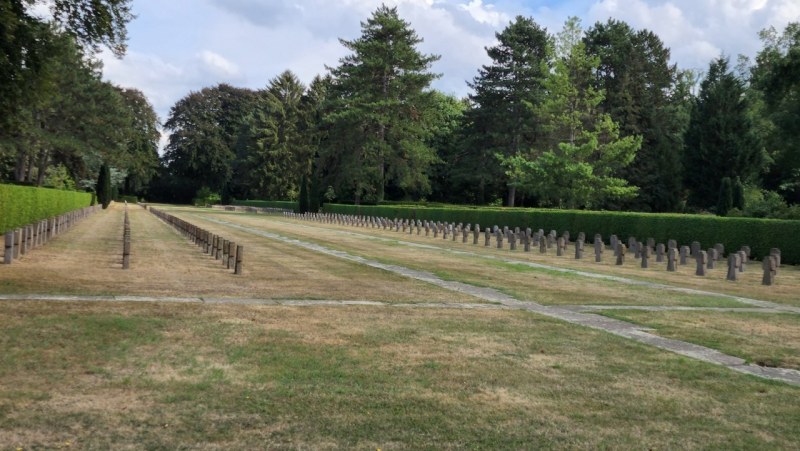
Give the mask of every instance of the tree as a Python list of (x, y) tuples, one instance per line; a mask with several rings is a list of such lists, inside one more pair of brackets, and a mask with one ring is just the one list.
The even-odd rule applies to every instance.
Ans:
[(235, 157), (234, 147), (247, 117), (255, 110), (256, 93), (248, 89), (236, 88), (223, 84), (211, 88), (205, 88), (198, 92), (192, 92), (176, 103), (171, 109), (165, 128), (171, 132), (162, 160), (174, 178), (188, 180), (192, 191), (183, 193), (180, 200), (187, 202), (192, 198), (199, 187), (205, 186), (216, 192), (227, 190), (233, 174), (233, 165)]
[(501, 32), (496, 34), (498, 45), (485, 49), (493, 63), (481, 67), (477, 77), (468, 85), (475, 91), (470, 97), (473, 107), (466, 112), (466, 145), (469, 153), (461, 160), (465, 165), (465, 172), (474, 174), (469, 182), (482, 186), (501, 184), (507, 189), (507, 204), (512, 207), (516, 202), (516, 181), (508, 179), (499, 165), (491, 164), (495, 154), (508, 157), (527, 152), (536, 144), (542, 133), (540, 120), (535, 113), (535, 107), (543, 101), (545, 94), (544, 82), (549, 71), (549, 62), (552, 52), (552, 46), (546, 30), (538, 25), (532, 18), (518, 16)]
[(766, 185), (773, 190), (781, 190), (789, 201), (800, 203), (800, 124), (800, 67), (800, 23), (794, 22), (787, 25), (781, 35), (773, 28), (765, 29), (759, 34), (765, 47), (757, 54), (756, 65), (752, 70), (752, 85), (755, 91), (759, 93), (764, 104), (763, 118), (767, 121), (764, 136), (772, 157), (775, 163), (771, 168)]
[(312, 155), (309, 138), (302, 130), (304, 123), (303, 99), (305, 88), (296, 76), (290, 71), (286, 71), (271, 80), (265, 92), (261, 93), (261, 98), (255, 110), (247, 119), (240, 143), (237, 148), (238, 157), (241, 161), (237, 178), (242, 179), (247, 186), (241, 191), (256, 197), (270, 199), (293, 199), (297, 197), (299, 188), (299, 180), (310, 172)]
[(106, 164), (102, 164), (97, 181), (97, 187), (96, 189), (98, 201), (102, 204), (102, 208), (106, 209), (109, 205), (112, 199), (111, 175), (109, 166)]
[(128, 109), (130, 122), (127, 128), (128, 132), (124, 154), (124, 167), (127, 173), (123, 188), (126, 194), (138, 194), (156, 174), (159, 164), (159, 157), (158, 153), (160, 134), (158, 129), (159, 120), (153, 107), (141, 91), (134, 89), (116, 88), (123, 100), (124, 106)]
[(621, 170), (619, 175), (640, 188), (639, 195), (633, 200), (623, 204), (627, 209), (662, 211), (669, 211), (677, 209), (682, 199), (681, 169), (683, 136), (688, 121), (690, 104), (684, 76), (670, 60), (670, 52), (657, 35), (647, 30), (634, 30), (624, 22), (610, 19), (605, 23), (596, 23), (583, 38), (588, 54), (600, 58), (596, 74), (597, 87), (605, 92), (605, 97), (600, 106), (620, 127), (621, 136), (642, 136), (642, 146), (632, 164)]
[(716, 208), (718, 216), (726, 216), (728, 212), (733, 208), (733, 186), (730, 177), (722, 177), (720, 184), (720, 189)]
[(690, 202), (697, 207), (707, 208), (716, 204), (723, 177), (732, 178), (739, 177), (746, 183), (756, 181), (764, 168), (767, 160), (763, 149), (754, 130), (745, 91), (744, 83), (729, 70), (728, 58), (720, 57), (711, 62), (708, 72), (700, 87), (700, 91), (691, 111), (691, 117), (685, 139), (685, 184), (691, 191)]
[(744, 186), (742, 183), (740, 178), (736, 177), (735, 181), (733, 182), (732, 189), (732, 207), (737, 209), (741, 211), (745, 209), (745, 201)]
[(298, 213), (307, 213), (309, 210), (308, 182), (308, 178), (306, 174), (302, 174), (301, 179), (299, 184), (300, 186), (298, 200)]
[(408, 195), (426, 194), (430, 189), (427, 171), (436, 157), (425, 143), (431, 96), (426, 90), (437, 75), (428, 72), (429, 66), (440, 57), (421, 54), (415, 47), (422, 41), (408, 23), (399, 17), (396, 8), (381, 6), (362, 25), (362, 36), (352, 41), (340, 39), (341, 43), (353, 53), (341, 59), (339, 66), (331, 69), (330, 105), (326, 120), (329, 128), (326, 144), (320, 151), (320, 158), (326, 168), (326, 183), (335, 187), (338, 193), (350, 193), (357, 204), (366, 198), (372, 201), (383, 201), (387, 188)]
[(620, 137), (619, 126), (605, 113), (600, 113), (597, 108), (603, 100), (603, 92), (593, 87), (592, 78), (599, 62), (597, 57), (586, 55), (585, 44), (580, 40), (581, 30), (577, 18), (570, 18), (556, 41), (557, 58), (553, 70), (544, 83), (548, 95), (535, 111), (543, 122), (544, 135), (530, 157), (520, 154), (509, 157), (498, 155), (506, 168), (509, 179), (516, 180), (520, 189), (535, 195), (541, 205), (568, 208), (594, 207), (609, 200), (625, 199), (636, 195), (637, 189), (628, 185), (625, 180), (613, 175), (632, 161), (641, 144), (641, 136)]

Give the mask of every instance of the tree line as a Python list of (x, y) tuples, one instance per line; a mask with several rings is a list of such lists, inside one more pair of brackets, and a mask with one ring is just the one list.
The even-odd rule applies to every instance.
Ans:
[[(102, 66), (95, 56), (102, 45), (121, 57), (125, 53), (126, 25), (132, 19), (128, 0), (56, 0), (52, 1), (0, 0), (0, 153), (0, 180), (63, 189), (95, 190), (99, 174), (106, 172), (111, 190), (133, 194), (144, 190), (158, 170), (159, 120), (151, 104), (140, 90), (121, 87), (102, 81)], [(28, 7), (37, 4), (50, 4), (51, 19), (46, 20), (31, 14)]]
[(0, 0), (4, 33), (25, 44), (25, 53), (14, 42), (3, 48), (0, 154), (0, 178), (41, 184), (65, 179), (90, 188), (104, 163), (112, 168), (109, 176), (123, 191), (170, 202), (258, 199), (298, 200), (302, 209), (316, 210), (322, 202), (370, 203), (416, 201), (562, 208), (694, 212), (770, 217), (800, 217), (800, 100), (798, 96), (800, 57), (800, 24), (791, 22), (784, 30), (766, 29), (760, 34), (763, 46), (753, 61), (718, 56), (702, 74), (670, 64), (670, 51), (656, 34), (613, 19), (584, 28), (577, 18), (568, 19), (561, 30), (552, 33), (528, 17), (517, 17), (496, 34), (496, 44), (485, 49), (491, 62), (479, 68), (464, 99), (430, 88), (439, 75), (431, 69), (440, 56), (423, 54), (418, 48), (422, 39), (394, 8), (382, 6), (361, 24), (361, 36), (340, 42), (350, 53), (305, 86), (289, 69), (256, 90), (221, 84), (187, 94), (173, 106), (163, 126), (170, 135), (162, 157), (157, 160), (158, 119), (140, 92), (103, 83), (91, 53), (102, 44), (122, 55), (129, 0), (59, 0), (52, 2), (54, 21), (48, 24), (25, 14), (26, 0)]

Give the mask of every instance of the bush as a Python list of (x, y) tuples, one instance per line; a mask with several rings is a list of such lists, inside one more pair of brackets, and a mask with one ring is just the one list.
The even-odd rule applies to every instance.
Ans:
[(795, 239), (800, 233), (800, 221), (723, 217), (707, 215), (661, 214), (572, 210), (464, 207), (432, 208), (397, 206), (361, 206), (334, 204), (326, 204), (323, 208), (324, 212), (386, 217), (480, 224), (483, 229), (494, 225), (549, 230), (554, 229), (560, 234), (568, 230), (574, 238), (582, 230), (590, 241), (596, 233), (600, 233), (607, 242), (609, 235), (615, 234), (626, 242), (631, 235), (642, 241), (651, 237), (664, 244), (670, 239), (676, 239), (681, 245), (699, 241), (704, 249), (721, 242), (729, 250), (738, 249), (743, 245), (750, 245), (754, 258), (764, 257), (773, 246), (782, 250), (782, 261), (792, 264), (800, 262), (800, 240)]
[(243, 206), (247, 206), (263, 208), (278, 208), (290, 210), (297, 211), (298, 207), (298, 203), (293, 201), (274, 201), (252, 200), (234, 200), (231, 205)]
[(0, 184), (0, 233), (4, 233), (15, 228), (91, 205), (92, 193), (59, 190), (26, 186), (8, 185)]

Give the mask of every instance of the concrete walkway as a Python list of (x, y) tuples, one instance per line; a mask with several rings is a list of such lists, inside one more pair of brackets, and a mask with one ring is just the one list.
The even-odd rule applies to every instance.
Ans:
[[(522, 302), (510, 296), (491, 288), (479, 287), (455, 281), (446, 281), (429, 272), (415, 270), (401, 266), (383, 263), (317, 244), (218, 219), (204, 217), (205, 220), (263, 237), (317, 252), (380, 269), (429, 283), (450, 290), (471, 295), (483, 300), (500, 304), (509, 308), (528, 311), (582, 326), (600, 330), (635, 341), (702, 361), (723, 366), (739, 372), (800, 386), (800, 371), (788, 369), (761, 367), (747, 364), (744, 359), (722, 353), (716, 350), (683, 341), (665, 338), (649, 333), (646, 328), (637, 325), (598, 315), (576, 311), (561, 307), (547, 306), (531, 302)], [(786, 307), (778, 304), (755, 301), (769, 308)], [(612, 276), (605, 276), (602, 278), (629, 280)], [(574, 271), (569, 271), (583, 275), (584, 271)], [(638, 283), (650, 285), (649, 283), (636, 281)]]

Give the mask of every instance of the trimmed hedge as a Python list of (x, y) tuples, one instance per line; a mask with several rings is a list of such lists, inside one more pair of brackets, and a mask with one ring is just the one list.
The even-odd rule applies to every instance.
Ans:
[(92, 193), (59, 190), (46, 188), (0, 184), (0, 233), (4, 233), (15, 228), (91, 205)]
[(242, 206), (246, 206), (264, 208), (277, 208), (286, 209), (294, 211), (297, 211), (298, 207), (298, 203), (294, 201), (275, 201), (253, 200), (234, 200), (231, 205)]
[(664, 243), (671, 239), (676, 239), (680, 245), (687, 245), (694, 241), (699, 241), (703, 249), (711, 248), (716, 243), (724, 244), (726, 251), (737, 250), (744, 245), (750, 246), (754, 260), (768, 254), (770, 249), (776, 247), (781, 249), (782, 262), (793, 264), (800, 263), (800, 221), (747, 218), (732, 218), (707, 215), (661, 214), (598, 211), (468, 207), (431, 208), (399, 206), (365, 206), (326, 204), (323, 208), (324, 212), (346, 214), (478, 224), (484, 229), (493, 225), (550, 230), (554, 229), (560, 234), (568, 230), (574, 238), (580, 231), (585, 232), (588, 240), (592, 240), (596, 233), (602, 234), (607, 243), (609, 235), (616, 234), (625, 244), (631, 235), (642, 241), (651, 238)]

